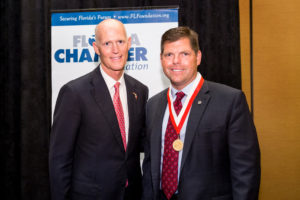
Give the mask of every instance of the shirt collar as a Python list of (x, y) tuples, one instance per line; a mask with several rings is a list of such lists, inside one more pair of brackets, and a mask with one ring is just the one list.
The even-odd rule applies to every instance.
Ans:
[[(181, 91), (187, 96), (190, 92), (194, 92), (192, 91), (191, 90), (191, 89), (196, 79), (195, 77), (195, 79), (181, 90), (179, 90), (175, 89), (171, 84), (171, 91), (172, 99), (175, 99), (176, 97), (176, 93)], [(201, 74), (198, 72), (197, 72), (197, 73)]]
[[(107, 86), (109, 89), (114, 88), (114, 86), (117, 81), (115, 80), (111, 77), (102, 69), (101, 64), (100, 66), (100, 71), (102, 75), (105, 82), (106, 82)], [(119, 83), (120, 81), (120, 87), (125, 85), (124, 75), (124, 71), (122, 74), (122, 75), (118, 81)]]

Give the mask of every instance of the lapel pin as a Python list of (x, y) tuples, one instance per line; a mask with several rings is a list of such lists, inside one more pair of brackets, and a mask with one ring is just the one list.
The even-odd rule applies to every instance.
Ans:
[(202, 101), (200, 100), (199, 99), (198, 104), (202, 104)]
[(137, 100), (138, 97), (136, 93), (135, 92), (131, 93), (133, 94), (136, 100)]

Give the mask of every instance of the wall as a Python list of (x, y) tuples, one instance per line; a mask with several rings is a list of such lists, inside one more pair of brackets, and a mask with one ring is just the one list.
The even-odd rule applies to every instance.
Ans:
[[(300, 199), (300, 92), (300, 17), (300, 1), (296, 0), (288, 0), (284, 1), (274, 0), (252, 0), (253, 28), (253, 83), (252, 87), (253, 91), (253, 114), (259, 138), (261, 153), (262, 172), (260, 196), (260, 200), (293, 199)], [(241, 47), (242, 69), (242, 87), (246, 94), (249, 102), (251, 97), (250, 70), (250, 64), (251, 56), (249, 27), (250, 16), (249, 12), (250, 4), (249, 0), (240, 1)]]

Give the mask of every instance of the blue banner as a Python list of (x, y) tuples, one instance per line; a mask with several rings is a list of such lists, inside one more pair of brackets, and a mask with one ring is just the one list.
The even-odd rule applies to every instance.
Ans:
[(88, 25), (95, 25), (103, 20), (113, 18), (111, 19), (116, 19), (120, 21), (125, 24), (144, 23), (155, 23), (178, 22), (178, 9), (159, 9), (155, 10), (131, 10), (109, 11), (100, 11), (86, 12), (56, 13), (52, 13), (52, 18), (51, 26), (65, 26)]

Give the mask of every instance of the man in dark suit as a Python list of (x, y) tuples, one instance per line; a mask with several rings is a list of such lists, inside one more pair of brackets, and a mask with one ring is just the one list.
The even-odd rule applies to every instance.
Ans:
[(161, 61), (164, 72), (171, 82), (170, 88), (165, 90), (151, 98), (147, 104), (146, 115), (147, 137), (145, 151), (145, 157), (143, 165), (143, 199), (160, 200), (170, 199), (187, 200), (253, 200), (258, 199), (258, 194), (260, 182), (260, 154), (256, 131), (243, 92), (239, 90), (220, 84), (204, 80), (201, 74), (197, 72), (197, 67), (201, 61), (201, 54), (198, 44), (198, 34), (186, 27), (179, 27), (168, 30), (162, 37), (161, 44)]
[(100, 56), (101, 62), (100, 67), (85, 75), (68, 83), (61, 88), (56, 105), (50, 143), (49, 167), (50, 171), (51, 195), (53, 200), (71, 199), (76, 200), (137, 200), (141, 198), (142, 182), (140, 159), (141, 142), (144, 129), (145, 109), (148, 96), (148, 88), (144, 85), (128, 75), (124, 74), (124, 67), (126, 63), (131, 39), (127, 38), (124, 26), (120, 21), (109, 19), (98, 24), (95, 31), (95, 41), (93, 45), (95, 52)]

